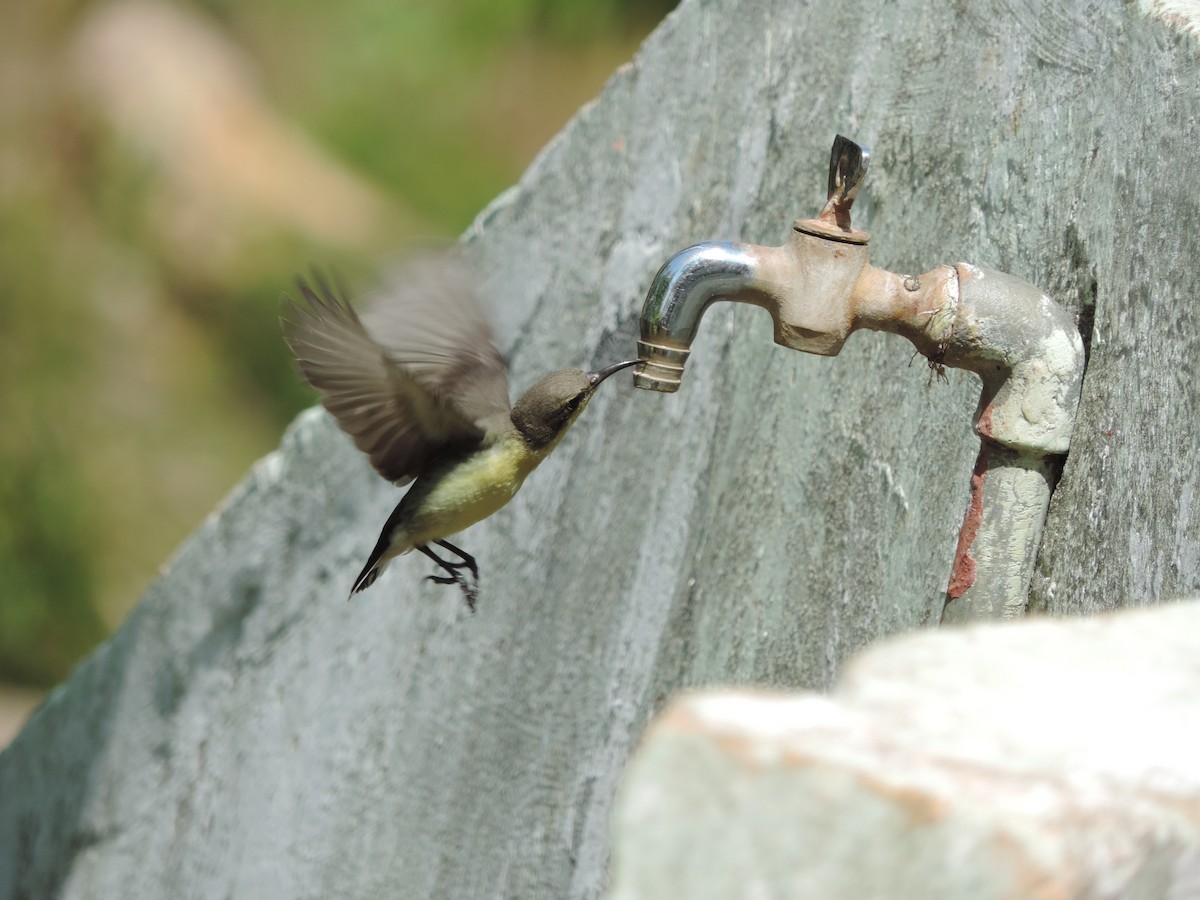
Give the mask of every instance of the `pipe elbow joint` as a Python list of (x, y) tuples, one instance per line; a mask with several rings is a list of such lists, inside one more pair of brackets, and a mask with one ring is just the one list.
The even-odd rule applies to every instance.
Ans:
[(957, 274), (958, 294), (955, 321), (942, 362), (976, 372), (984, 383), (975, 428), (978, 434), (1013, 449), (1047, 455), (1067, 453), (1079, 402), (1085, 361), (1082, 339), (1070, 314), (1036, 287), (1012, 275), (961, 262), (954, 267)]

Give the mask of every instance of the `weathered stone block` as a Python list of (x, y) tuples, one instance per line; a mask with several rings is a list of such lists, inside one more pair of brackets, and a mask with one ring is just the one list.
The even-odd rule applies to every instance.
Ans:
[(1074, 622), (1031, 621), (1007, 626), (979, 626), (896, 640), (853, 659), (831, 696), (724, 692), (698, 694), (676, 702), (651, 727), (629, 767), (617, 812), (613, 900), (652, 898), (920, 898), (924, 900), (1180, 898), (1200, 896), (1200, 621), (1200, 601)]

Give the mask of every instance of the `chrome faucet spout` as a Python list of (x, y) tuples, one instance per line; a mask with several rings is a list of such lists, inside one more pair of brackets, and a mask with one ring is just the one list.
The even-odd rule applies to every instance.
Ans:
[(657, 273), (647, 294), (640, 322), (639, 357), (644, 361), (634, 374), (637, 387), (665, 392), (678, 391), (685, 362), (705, 311), (716, 300), (748, 300), (762, 303), (753, 296), (759, 289), (761, 262), (756, 248), (733, 242), (710, 242), (690, 246), (670, 258)]

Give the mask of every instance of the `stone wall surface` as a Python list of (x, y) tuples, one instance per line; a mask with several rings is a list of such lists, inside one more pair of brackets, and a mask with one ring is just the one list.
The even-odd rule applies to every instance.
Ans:
[[(54, 693), (0, 759), (0, 897), (598, 897), (606, 885), (614, 789), (635, 739), (673, 691), (714, 683), (793, 688), (828, 688), (848, 655), (880, 637), (937, 624), (978, 443), (970, 430), (979, 381), (963, 372), (933, 386), (900, 337), (855, 334), (836, 360), (773, 347), (767, 315), (719, 304), (707, 315), (678, 395), (648, 395), (616, 377), (512, 505), (460, 539), (482, 564), (480, 612), (469, 617), (456, 593), (421, 581), (429, 562), (414, 554), (349, 605), (344, 594), (399, 493), (380, 481), (322, 412), (306, 413), (167, 566), (123, 628)], [(687, 0), (543, 153), (518, 185), (484, 212), (466, 238), (483, 266), (516, 391), (553, 367), (602, 365), (632, 354), (641, 299), (656, 269), (680, 247), (714, 237), (777, 244), (823, 201), (829, 143), (839, 131), (874, 147), (873, 167), (854, 210), (879, 266), (913, 273), (959, 259), (988, 265), (1039, 284), (1079, 317), (1091, 355), (1073, 449), (1054, 497), (1032, 599), (1035, 608), (1059, 613), (1158, 601), (1200, 586), (1200, 507), (1194, 501), (1199, 354), (1196, 291), (1200, 52), (1195, 38), (1119, 2), (898, 2), (881, 5)]]

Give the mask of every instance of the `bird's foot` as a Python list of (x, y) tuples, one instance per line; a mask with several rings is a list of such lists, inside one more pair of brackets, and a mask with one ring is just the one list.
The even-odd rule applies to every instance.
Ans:
[(457, 584), (463, 593), (470, 613), (475, 614), (478, 595), (478, 581), (471, 581), (461, 574), (456, 573), (452, 576), (443, 576), (431, 575), (424, 579), (442, 585)]
[[(425, 580), (444, 585), (457, 584), (462, 591), (467, 603), (469, 611), (473, 614), (476, 610), (479, 576), (478, 569), (473, 557), (450, 544), (439, 540), (438, 544), (446, 547), (460, 556), (460, 561), (454, 562), (442, 558), (436, 554), (427, 546), (421, 546), (417, 548), (448, 574), (427, 576)], [(471, 572), (472, 579), (467, 577), (462, 570)]]

